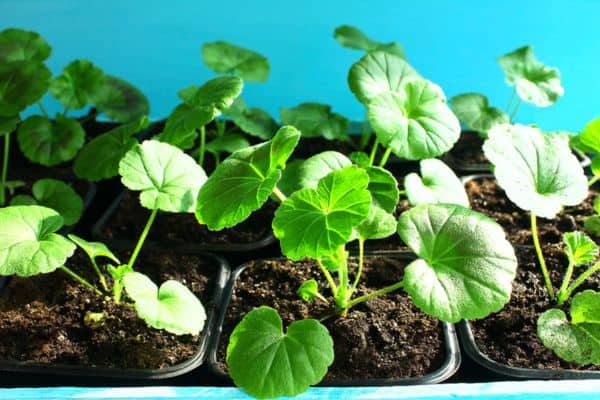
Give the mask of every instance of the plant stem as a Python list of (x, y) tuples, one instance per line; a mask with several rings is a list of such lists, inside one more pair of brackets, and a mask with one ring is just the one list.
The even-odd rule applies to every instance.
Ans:
[(4, 152), (3, 157), (1, 178), (0, 187), (0, 206), (4, 206), (6, 199), (5, 195), (6, 193), (6, 185), (8, 169), (9, 158), (10, 142), (10, 131), (4, 137)]
[(273, 190), (273, 194), (278, 198), (280, 202), (284, 202), (287, 198), (287, 197), (276, 185)]
[(589, 187), (590, 185), (590, 187), (600, 179), (600, 176), (598, 175), (597, 175), (593, 177), (589, 180), (588, 185)]
[(379, 144), (379, 141), (376, 137), (375, 143), (374, 141), (373, 147), (370, 154), (370, 166), (373, 166), (378, 148)]
[(361, 277), (363, 268), (364, 260), (364, 240), (360, 238), (358, 239), (359, 251), (359, 255), (358, 266), (354, 282), (348, 295), (348, 298), (352, 298), (351, 297), (357, 286)]
[(332, 293), (334, 297), (337, 296), (338, 289), (331, 275), (327, 269), (324, 266), (321, 261), (322, 260), (317, 260), (317, 262), (321, 270), (326, 278), (331, 289)]
[(403, 281), (399, 281), (399, 282), (381, 289), (359, 297), (353, 300), (348, 303), (348, 309), (360, 303), (367, 301), (371, 299), (388, 293), (394, 291), (403, 287)]
[(97, 295), (102, 296), (103, 294), (100, 290), (86, 280), (82, 277), (71, 270), (65, 266), (61, 266), (60, 269), (67, 274), (76, 281), (94, 291)]
[(558, 305), (562, 305), (566, 299), (567, 298), (563, 298), (566, 290), (571, 279), (574, 267), (574, 262), (570, 261), (562, 283), (560, 288), (557, 293), (558, 303)]
[(159, 209), (154, 209), (151, 214), (142, 232), (134, 250), (130, 259), (128, 263), (129, 267), (133, 268), (133, 266), (141, 249), (146, 238), (153, 223)]
[(369, 128), (368, 116), (368, 112), (366, 108), (365, 109), (365, 113), (362, 128), (360, 143), (360, 150), (363, 150), (367, 145), (370, 139), (371, 133), (371, 132)]
[(97, 274), (100, 282), (104, 290), (107, 291), (109, 290), (104, 276), (101, 272), (99, 267), (96, 262), (94, 258), (91, 258), (91, 262), (95, 271)]
[[(591, 267), (579, 276), (567, 289), (564, 293), (563, 297), (558, 299), (563, 302), (567, 300), (571, 295), (574, 290), (580, 285), (589, 277), (593, 274), (600, 269), (600, 261)], [(563, 303), (558, 303), (561, 304)]]
[(406, 194), (406, 190), (399, 190), (399, 196), (405, 196)]
[(47, 119), (48, 117), (49, 119), (49, 115), (46, 110), (41, 101), (42, 100), (38, 100), (37, 103), (37, 104), (41, 111)]
[(510, 120), (511, 124), (513, 122), (519, 108), (522, 102), (520, 98), (517, 101), (516, 105), (513, 110), (513, 111), (510, 116)]
[(226, 120), (224, 119), (216, 119), (215, 122), (217, 126), (217, 136), (219, 137), (224, 135), (225, 134), (226, 124)]
[(202, 168), (204, 161), (205, 153), (206, 133), (206, 129), (203, 125), (200, 129), (200, 143), (198, 159), (198, 163)]
[(533, 242), (540, 265), (548, 293), (551, 299), (555, 299), (555, 296), (551, 281), (548, 273), (545, 261), (539, 241), (536, 220), (536, 215), (532, 212), (530, 213), (531, 221), (531, 229)]
[(388, 148), (384, 153), (380, 161), (379, 166), (380, 167), (384, 167), (388, 160), (391, 154), (392, 149), (390, 148)]
[(215, 152), (214, 154), (215, 164), (215, 168), (219, 166), (220, 162), (220, 154), (219, 152)]
[(345, 258), (344, 261), (339, 267), (338, 272), (338, 278), (339, 284), (336, 296), (335, 297), (336, 307), (338, 311), (340, 311), (342, 316), (345, 317), (347, 314), (349, 294), (348, 285), (349, 281), (348, 276), (348, 268)]
[(509, 114), (511, 106), (513, 102), (516, 92), (516, 87), (513, 87), (513, 90), (509, 100), (508, 104), (506, 108), (506, 114)]

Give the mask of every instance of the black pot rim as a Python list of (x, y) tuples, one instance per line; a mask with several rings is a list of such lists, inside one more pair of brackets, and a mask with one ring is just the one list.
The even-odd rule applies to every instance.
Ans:
[[(423, 376), (399, 379), (391, 378), (364, 380), (359, 379), (347, 381), (329, 381), (325, 383), (318, 384), (317, 386), (331, 387), (350, 386), (403, 386), (440, 383), (452, 377), (459, 369), (461, 362), (461, 356), (459, 344), (454, 325), (446, 322), (440, 321), (442, 323), (445, 348), (445, 359), (441, 367), (437, 370)], [(222, 327), (235, 284), (241, 273), (248, 267), (249, 261), (237, 267), (230, 276), (224, 291), (224, 298), (217, 322), (211, 340), (209, 352), (207, 359), (207, 366), (211, 373), (217, 376), (222, 380), (226, 381), (233, 385), (233, 383), (229, 375), (219, 367), (217, 360), (217, 351), (222, 331)], [(399, 258), (409, 258), (413, 259), (415, 255), (405, 252), (397, 252), (393, 255)], [(262, 259), (265, 260), (285, 260), (282, 258)], [(377, 255), (366, 254), (366, 256), (375, 256)], [(392, 255), (384, 255), (387, 257), (392, 257)]]
[(68, 376), (92, 376), (106, 378), (157, 380), (175, 377), (187, 373), (203, 364), (205, 360), (214, 332), (215, 325), (220, 315), (220, 308), (225, 288), (231, 272), (228, 263), (224, 258), (214, 254), (206, 253), (201, 255), (209, 258), (219, 266), (219, 272), (213, 292), (213, 306), (207, 311), (207, 318), (197, 352), (188, 359), (178, 364), (163, 369), (143, 369), (133, 368), (129, 369), (59, 364), (45, 364), (17, 361), (0, 360), (0, 371)]

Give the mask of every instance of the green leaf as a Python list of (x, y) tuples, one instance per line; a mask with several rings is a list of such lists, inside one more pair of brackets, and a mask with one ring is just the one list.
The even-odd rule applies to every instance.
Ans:
[(567, 136), (558, 134), (546, 135), (536, 128), (520, 125), (503, 124), (492, 129), (483, 147), (486, 156), (494, 166), (494, 174), (499, 184), (506, 192), (509, 199), (522, 209), (548, 219), (554, 218), (564, 205), (577, 205), (585, 199), (588, 193), (587, 179), (579, 162), (570, 149)]
[(291, 161), (287, 164), (277, 185), (281, 192), (288, 196), (294, 192), (302, 188), (300, 182), (302, 165), (305, 160), (300, 159), (296, 159)]
[(298, 175), (298, 189), (305, 188), (309, 188), (316, 189), (319, 181), (330, 173), (348, 166), (352, 165), (351, 161), (344, 155), (338, 152), (332, 151), (324, 151), (326, 152), (319, 153), (305, 160), (299, 168)]
[(567, 319), (565, 313), (558, 309), (551, 309), (544, 312), (538, 319), (537, 334), (545, 346), (555, 352), (557, 356), (566, 361), (573, 362), (583, 365), (591, 364), (600, 365), (600, 318), (600, 293), (589, 290), (574, 295), (571, 305), (571, 324)]
[(458, 139), (461, 131), (459, 122), (446, 103), (443, 91), (436, 85), (426, 80), (415, 80), (405, 84), (396, 92), (385, 92), (374, 98), (368, 105), (368, 116), (370, 123), (383, 147), (390, 148), (398, 157), (413, 160), (436, 157), (450, 150)]
[(305, 257), (316, 259), (333, 254), (338, 248), (346, 243), (351, 237), (353, 229), (368, 216), (371, 200), (371, 196), (367, 189), (369, 181), (367, 172), (354, 166), (350, 166), (330, 173), (320, 180), (316, 189), (308, 188), (297, 191), (285, 200), (276, 211), (272, 225), (274, 234), (280, 241), (283, 254), (293, 260), (299, 260)]
[(325, 375), (334, 358), (333, 342), (325, 326), (316, 320), (310, 319), (293, 322), (284, 333), (281, 319), (275, 310), (269, 307), (263, 306), (249, 312), (233, 331), (227, 349), (226, 362), (231, 376), (237, 386), (256, 398), (272, 398), (282, 396), (295, 396), (305, 391), (312, 385), (319, 383)]
[(169, 212), (193, 212), (196, 207), (196, 197), (200, 188), (207, 179), (204, 171), (191, 157), (172, 145), (152, 140), (147, 140), (141, 144), (137, 144), (124, 155), (119, 164), (119, 173), (122, 177), (123, 184), (131, 190), (141, 191), (140, 200), (142, 206), (152, 210), (157, 209)]
[(206, 151), (213, 153), (220, 153), (224, 152), (228, 153), (232, 153), (236, 151), (244, 149), (250, 146), (250, 144), (244, 136), (232, 133), (229, 133), (222, 136), (215, 138), (211, 142), (207, 143), (205, 147)]
[(7, 117), (13, 117), (22, 111), (30, 105), (41, 99), (48, 89), (50, 83), (51, 73), (49, 69), (41, 62), (33, 61), (17, 61), (8, 63), (0, 62), (0, 116)]
[(587, 124), (578, 137), (580, 141), (586, 148), (591, 150), (596, 153), (600, 153), (600, 118), (597, 118)]
[(392, 235), (396, 232), (397, 223), (393, 214), (387, 212), (375, 204), (371, 204), (367, 218), (355, 228), (352, 238), (356, 237), (365, 240), (381, 239), (386, 238)]
[(243, 82), (239, 77), (225, 76), (211, 79), (201, 86), (194, 86), (183, 89), (177, 94), (185, 103), (194, 108), (206, 111), (210, 118), (207, 123), (220, 115), (232, 105), (234, 101), (241, 93), (243, 86)]
[(349, 25), (343, 25), (336, 28), (334, 32), (334, 37), (343, 47), (370, 52), (381, 50), (397, 55), (398, 57), (405, 58), (404, 52), (402, 48), (399, 44), (394, 42), (390, 43), (383, 43), (372, 40), (365, 34), (357, 28)]
[(582, 232), (571, 232), (563, 234), (564, 251), (570, 261), (576, 266), (580, 266), (588, 264), (595, 260), (598, 256), (599, 251), (598, 247), (594, 241)]
[(65, 117), (57, 113), (54, 122), (45, 117), (39, 116), (32, 116), (23, 121), (19, 126), (17, 133), (17, 139), (21, 150), (27, 158), (33, 162), (41, 164), (45, 166), (54, 166), (73, 159), (84, 144), (85, 136), (85, 132), (80, 124), (77, 120)]
[(206, 318), (205, 309), (200, 301), (186, 286), (175, 280), (169, 280), (165, 282), (158, 288), (147, 276), (137, 272), (131, 272), (122, 277), (126, 293), (135, 303), (135, 309), (138, 315), (142, 319), (150, 326), (157, 329), (164, 329), (169, 332), (178, 335), (190, 334), (197, 335), (202, 331)]
[(348, 83), (351, 90), (360, 102), (366, 105), (373, 99), (386, 92), (393, 91), (391, 92), (400, 91), (407, 82), (420, 78), (419, 74), (405, 61), (401, 58), (395, 55), (382, 51), (378, 51), (367, 54), (351, 67), (348, 77)]
[(218, 230), (234, 226), (243, 221), (254, 211), (260, 208), (268, 199), (280, 178), (284, 167), (300, 138), (300, 133), (294, 127), (284, 126), (276, 134), (271, 141), (243, 149), (232, 154), (218, 166), (199, 192), (196, 211), (196, 217), (201, 224), (206, 224), (209, 230)]
[(119, 260), (110, 250), (104, 243), (98, 242), (90, 242), (83, 239), (73, 234), (69, 234), (68, 238), (84, 251), (90, 259), (94, 260), (99, 257), (104, 257), (108, 258), (118, 264), (120, 264)]
[(596, 215), (588, 217), (584, 220), (584, 227), (585, 231), (595, 236), (600, 236), (600, 216)]
[(174, 109), (168, 118), (162, 133), (155, 137), (156, 140), (171, 144), (183, 150), (191, 149), (194, 145), (198, 136), (198, 129), (207, 124), (213, 119), (213, 114), (210, 109), (202, 108), (195, 108), (189, 105), (182, 103)]
[(225, 74), (234, 74), (245, 80), (255, 82), (265, 82), (268, 78), (270, 70), (268, 59), (262, 55), (256, 52), (222, 41), (211, 42), (204, 44), (202, 48), (202, 56), (205, 64), (216, 73)]
[(11, 198), (10, 205), (11, 206), (20, 206), (33, 205), (37, 205), (38, 203), (35, 198), (29, 195), (21, 194), (15, 196)]
[(18, 115), (14, 115), (16, 116), (0, 116), (0, 136), (3, 136), (14, 131), (16, 127), (20, 120), (20, 116)]
[(59, 180), (51, 179), (42, 179), (35, 182), (32, 188), (33, 195), (38, 205), (44, 206), (52, 209), (58, 212), (63, 218), (64, 224), (68, 226), (73, 225), (79, 221), (83, 211), (83, 200), (71, 186)]
[(492, 128), (497, 125), (510, 122), (508, 117), (502, 110), (489, 106), (487, 97), (477, 93), (466, 93), (453, 97), (450, 102), (452, 109), (461, 122), (465, 124), (470, 129), (483, 134), (487, 137), (487, 132)]
[(327, 270), (331, 272), (335, 272), (339, 270), (340, 266), (344, 264), (347, 264), (347, 260), (350, 254), (345, 250), (345, 246), (339, 246), (335, 252), (326, 256), (320, 258), (321, 263)]
[(321, 297), (320, 296), (317, 280), (311, 279), (302, 283), (298, 289), (296, 293), (301, 298), (306, 302), (311, 303), (315, 297)]
[(51, 55), (51, 47), (39, 34), (35, 32), (12, 28), (8, 28), (0, 32), (0, 64), (18, 61), (32, 61), (43, 62)]
[(67, 259), (74, 253), (75, 245), (61, 235), (54, 233), (63, 226), (63, 219), (56, 211), (41, 206), (31, 205), (29, 206), (15, 206), (0, 208), (0, 275), (8, 275), (29, 276), (51, 272), (64, 265)]
[(399, 196), (398, 183), (392, 174), (388, 171), (381, 167), (369, 167), (365, 169), (369, 176), (369, 182), (368, 189), (372, 196), (373, 203), (388, 213), (393, 213), (395, 210), (399, 200)]
[(408, 199), (411, 205), (443, 203), (456, 204), (469, 208), (469, 200), (464, 187), (460, 180), (450, 168), (446, 164), (439, 160), (435, 159), (420, 160), (421, 177), (415, 173), (411, 173), (406, 176), (404, 181), (404, 185)]
[(362, 168), (367, 168), (371, 166), (369, 155), (364, 152), (360, 151), (356, 151), (358, 152), (354, 152), (350, 153), (348, 157), (353, 163)]
[(268, 140), (272, 138), (278, 127), (278, 125), (268, 112), (258, 108), (248, 108), (242, 98), (238, 97), (233, 103), (231, 107), (223, 112), (232, 119), (235, 124), (244, 132), (250, 135), (264, 140)]
[(401, 238), (419, 258), (411, 263), (405, 270), (404, 287), (418, 307), (426, 313), (447, 322), (457, 322), (462, 319), (482, 318), (501, 309), (510, 299), (512, 281), (516, 275), (517, 261), (513, 248), (506, 239), (504, 231), (496, 222), (485, 216), (462, 206), (445, 204), (420, 205), (402, 214), (398, 223), (398, 232)]
[(600, 174), (600, 155), (596, 155), (598, 156), (593, 157), (591, 161), (590, 168), (591, 171), (594, 176), (599, 176)]
[(347, 140), (347, 132), (349, 125), (349, 120), (339, 114), (332, 112), (330, 106), (319, 103), (302, 103), (295, 107), (291, 108), (281, 108), (280, 113), (282, 124), (294, 126), (301, 131), (303, 137), (311, 138), (312, 137), (323, 137), (329, 140)]
[(498, 61), (504, 72), (506, 81), (510, 85), (515, 86), (517, 93), (522, 100), (540, 107), (546, 107), (555, 103), (558, 98), (564, 95), (564, 90), (561, 84), (559, 70), (556, 68), (547, 67), (536, 59), (531, 46), (524, 46), (499, 58)]
[(83, 108), (87, 105), (94, 104), (96, 99), (100, 98), (105, 85), (105, 76), (103, 71), (88, 60), (75, 60), (66, 66), (60, 75), (52, 80), (50, 87), (50, 92), (65, 108), (75, 110)]
[(133, 122), (149, 114), (150, 109), (148, 100), (140, 90), (131, 84), (123, 80), (116, 77), (106, 75), (103, 88), (97, 94), (93, 102), (97, 109), (112, 120), (122, 123)]
[(149, 126), (150, 122), (147, 117), (143, 116), (137, 121), (122, 125), (98, 136), (86, 144), (79, 153), (74, 164), (74, 172), (77, 177), (95, 182), (102, 180), (111, 178), (118, 175), (118, 170), (119, 162), (127, 152), (137, 144), (136, 134)]
[(16, 189), (27, 186), (25, 182), (20, 180), (9, 180), (5, 182), (5, 189), (8, 190), (10, 195), (14, 194)]

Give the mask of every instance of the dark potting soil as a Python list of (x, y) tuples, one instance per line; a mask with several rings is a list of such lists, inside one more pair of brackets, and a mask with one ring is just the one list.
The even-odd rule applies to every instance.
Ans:
[(361, 150), (359, 149), (360, 136), (350, 136), (351, 141), (329, 140), (321, 137), (313, 138), (301, 138), (295, 150), (294, 151), (293, 158), (307, 159), (307, 158), (325, 151), (336, 151), (343, 154), (348, 155), (353, 152)]
[[(479, 178), (468, 182), (465, 185), (472, 209), (482, 213), (496, 220), (504, 229), (507, 233), (508, 239), (512, 244), (533, 245), (530, 228), (530, 214), (520, 209), (509, 200), (494, 178)], [(600, 193), (592, 187), (587, 198), (579, 205), (565, 208), (555, 219), (551, 220), (538, 217), (536, 222), (541, 243), (557, 243), (562, 241), (562, 234), (578, 230), (583, 231), (584, 218), (595, 214), (592, 202)], [(600, 238), (592, 237), (600, 244)]]
[(444, 161), (450, 165), (454, 169), (466, 168), (480, 166), (486, 164), (489, 166), (489, 162), (482, 151), (483, 141), (479, 135), (475, 132), (469, 131), (463, 131), (454, 147), (444, 156)]
[[(116, 305), (109, 297), (103, 298), (76, 282), (59, 270), (49, 274), (26, 278), (11, 278), (0, 298), (0, 334), (3, 339), (0, 343), (0, 358), (4, 360), (23, 361), (47, 364), (60, 364), (122, 368), (135, 368), (154, 369), (172, 366), (188, 359), (196, 353), (201, 337), (188, 335), (176, 336), (165, 331), (149, 328), (136, 314), (132, 306)], [(137, 270), (145, 273), (158, 285), (169, 279), (175, 279), (183, 283), (199, 297), (208, 313), (213, 304), (213, 294), (220, 267), (211, 260), (200, 257), (149, 253), (141, 256), (137, 263)], [(79, 250), (66, 265), (96, 283), (89, 259)], [(87, 327), (83, 322), (86, 312), (104, 312), (106, 317), (99, 327)]]
[[(159, 241), (163, 243), (172, 243), (192, 245), (197, 244), (246, 244), (256, 242), (266, 237), (271, 231), (271, 224), (277, 204), (269, 200), (261, 209), (256, 211), (245, 221), (235, 227), (216, 232), (210, 231), (204, 225), (200, 225), (193, 214), (165, 213), (159, 213), (149, 234), (149, 241)], [(102, 229), (103, 236), (110, 240), (136, 240), (150, 215), (150, 211), (140, 205), (137, 193), (127, 191), (113, 215)]]
[[(441, 323), (419, 311), (404, 292), (400, 290), (371, 300), (353, 307), (346, 318), (329, 318), (324, 321), (334, 341), (335, 359), (323, 382), (387, 378), (404, 378), (424, 375), (439, 369), (444, 360), (444, 341)], [(222, 369), (226, 370), (225, 353), (231, 332), (244, 315), (257, 306), (268, 305), (278, 310), (286, 327), (295, 320), (324, 317), (332, 312), (331, 307), (319, 301), (309, 304), (301, 300), (296, 294), (296, 290), (304, 281), (313, 278), (321, 283), (320, 291), (328, 298), (329, 291), (322, 283), (323, 279), (318, 266), (312, 261), (293, 262), (285, 260), (251, 262), (238, 280), (226, 316), (218, 348), (217, 359)], [(357, 288), (356, 297), (401, 280), (406, 261), (387, 258), (372, 257), (366, 259), (363, 279)], [(356, 264), (351, 262), (350, 269), (355, 270)]]
[[(510, 302), (501, 311), (482, 320), (470, 321), (476, 343), (480, 350), (494, 360), (509, 366), (542, 369), (559, 369), (600, 370), (600, 366), (582, 366), (560, 360), (551, 350), (547, 349), (537, 337), (537, 320), (540, 314), (550, 308), (558, 307), (548, 296), (542, 275), (538, 265), (534, 248), (516, 248), (519, 265), (516, 278), (512, 286), (512, 294)], [(555, 288), (559, 287), (567, 267), (568, 262), (560, 245), (546, 245), (543, 250), (550, 276)], [(599, 275), (594, 275), (581, 285), (576, 292), (588, 289), (596, 290), (600, 284), (600, 279)], [(570, 301), (561, 308), (569, 315)]]

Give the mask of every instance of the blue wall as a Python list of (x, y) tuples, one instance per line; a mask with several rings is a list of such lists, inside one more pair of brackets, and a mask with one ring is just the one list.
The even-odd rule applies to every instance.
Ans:
[[(504, 108), (511, 93), (495, 60), (497, 56), (528, 43), (533, 44), (537, 57), (548, 65), (560, 68), (566, 93), (555, 106), (545, 109), (522, 106), (517, 119), (525, 123), (536, 123), (548, 130), (566, 129), (578, 132), (589, 120), (600, 115), (600, 29), (600, 1), (588, 0), (557, 1), (553, 0), (456, 1), (344, 0), (232, 0), (225, 2), (202, 0), (0, 0), (0, 29), (11, 26), (35, 30), (41, 33), (54, 48), (49, 64), (56, 73), (73, 58), (89, 58), (109, 73), (125, 78), (140, 87), (150, 98), (153, 118), (164, 117), (177, 103), (176, 91), (186, 85), (201, 83), (213, 75), (201, 62), (200, 47), (203, 42), (222, 39), (260, 51), (271, 59), (272, 75), (266, 84), (247, 84), (243, 96), (249, 104), (266, 108), (276, 117), (280, 106), (292, 106), (304, 101), (317, 101), (333, 104), (336, 111), (355, 119), (362, 118), (362, 109), (347, 88), (346, 77), (349, 66), (360, 57), (361, 53), (340, 47), (332, 37), (333, 28), (344, 23), (357, 25), (374, 38), (384, 41), (397, 40), (403, 44), (410, 62), (426, 77), (442, 86), (448, 97), (466, 91), (479, 91), (487, 94), (494, 105)], [(44, 101), (52, 108), (52, 99)]]

